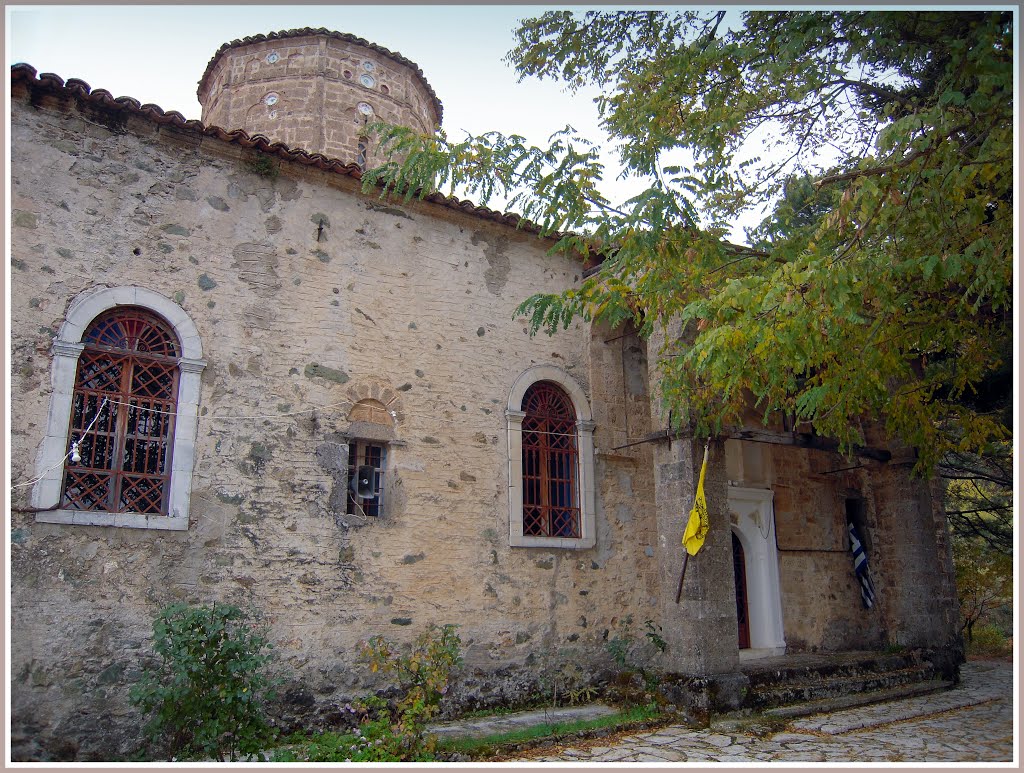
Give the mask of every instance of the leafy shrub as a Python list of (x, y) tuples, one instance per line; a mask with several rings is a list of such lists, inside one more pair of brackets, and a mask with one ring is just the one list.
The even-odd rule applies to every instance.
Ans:
[(993, 550), (986, 543), (976, 540), (958, 539), (953, 542), (954, 567), (962, 620), (962, 627), (969, 647), (975, 634), (975, 627), (994, 623), (994, 614), (1013, 605), (1013, 556)]
[(973, 638), (967, 643), (968, 654), (979, 656), (1005, 656), (1012, 653), (1012, 643), (997, 626), (989, 624), (975, 626), (973, 633)]
[(320, 733), (305, 739), (295, 739), (293, 746), (274, 751), (271, 762), (334, 762), (429, 761), (434, 759), (436, 739), (427, 735), (425, 730), (427, 721), (436, 714), (452, 673), (462, 663), (461, 642), (454, 625), (438, 626), (431, 624), (416, 640), (407, 652), (400, 652), (394, 644), (380, 635), (360, 644), (360, 655), (372, 672), (392, 675), (398, 697), (390, 701), (378, 695), (367, 696), (343, 707), (359, 725), (352, 731)]
[(201, 756), (235, 760), (241, 755), (256, 754), (273, 736), (263, 711), (263, 701), (271, 696), (270, 682), (264, 670), (271, 659), (266, 629), (238, 607), (216, 603), (209, 607), (173, 604), (163, 609), (154, 621), (154, 651), (161, 657), (158, 667), (147, 666), (140, 681), (130, 689), (131, 701), (147, 713), (154, 713), (145, 729), (152, 743), (163, 743), (169, 757)]
[(278, 163), (273, 159), (265, 155), (255, 155), (248, 165), (249, 170), (255, 175), (269, 179), (274, 179), (278, 176), (280, 171)]
[(558, 651), (546, 650), (540, 654), (537, 676), (542, 692), (542, 699), (549, 702), (554, 706), (582, 703), (592, 700), (598, 695), (598, 689), (591, 685), (592, 675), (583, 665), (583, 659), (576, 649), (563, 649)]
[(610, 685), (608, 698), (625, 706), (642, 706), (652, 701), (660, 679), (659, 671), (649, 665), (667, 650), (667, 642), (661, 634), (663, 629), (651, 620), (645, 620), (644, 641), (636, 641), (633, 631), (633, 618), (628, 614), (619, 624), (615, 637), (605, 640), (605, 649), (620, 670)]
[(644, 635), (652, 646), (660, 653), (665, 653), (668, 647), (668, 643), (662, 636), (662, 627), (651, 620), (645, 620), (645, 631)]
[(448, 624), (440, 627), (431, 624), (415, 641), (408, 655), (398, 652), (394, 644), (378, 635), (361, 644), (360, 653), (372, 671), (393, 675), (402, 696), (388, 704), (378, 698), (368, 698), (361, 702), (372, 717), (365, 729), (373, 738), (374, 746), (391, 756), (374, 759), (416, 760), (429, 759), (434, 747), (434, 739), (425, 736), (426, 722), (437, 713), (441, 699), (448, 689), (448, 681), (453, 671), (462, 664), (461, 640), (456, 631), (457, 626)]

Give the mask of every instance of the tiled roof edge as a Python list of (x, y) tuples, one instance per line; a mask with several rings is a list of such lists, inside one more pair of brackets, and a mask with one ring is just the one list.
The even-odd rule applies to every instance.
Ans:
[[(66, 81), (52, 73), (37, 74), (36, 68), (24, 63), (18, 63), (11, 66), (11, 84), (23, 82), (31, 88), (41, 88), (54, 93), (63, 93), (86, 101), (91, 105), (104, 108), (114, 113), (125, 112), (139, 116), (158, 125), (167, 125), (280, 157), (284, 159), (361, 180), (363, 171), (355, 164), (289, 147), (281, 142), (273, 142), (262, 135), (250, 135), (242, 130), (228, 131), (216, 126), (207, 126), (197, 119), (186, 119), (178, 111), (165, 111), (155, 104), (143, 104), (131, 97), (114, 97), (104, 89), (93, 89), (84, 81), (72, 78)], [(514, 213), (503, 213), (463, 200), (436, 192), (423, 195), (422, 200), (466, 213), (482, 219), (503, 224), (529, 233), (540, 234), (540, 226)], [(567, 234), (559, 232), (546, 238), (556, 240)]]
[(419, 66), (399, 53), (393, 51), (352, 34), (339, 32), (326, 29), (306, 27), (244, 37), (224, 44), (215, 52), (198, 84), (197, 94), (201, 94), (215, 64), (222, 54), (231, 49), (255, 43), (309, 36), (324, 36), (355, 44), (377, 52), (395, 62), (411, 68), (425, 86), (433, 101), (440, 124), (443, 114), (443, 105)]

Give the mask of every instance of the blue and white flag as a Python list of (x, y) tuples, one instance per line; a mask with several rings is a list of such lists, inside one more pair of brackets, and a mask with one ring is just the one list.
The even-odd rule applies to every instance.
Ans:
[(862, 600), (865, 608), (871, 609), (875, 599), (875, 592), (869, 575), (867, 558), (860, 537), (854, 524), (850, 522), (848, 527), (849, 531), (854, 570), (860, 583)]

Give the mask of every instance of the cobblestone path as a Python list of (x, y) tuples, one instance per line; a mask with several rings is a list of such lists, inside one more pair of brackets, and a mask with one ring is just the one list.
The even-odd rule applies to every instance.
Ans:
[(978, 661), (963, 665), (961, 685), (940, 693), (801, 718), (790, 721), (783, 731), (759, 733), (751, 721), (726, 716), (704, 731), (681, 726), (672, 726), (621, 738), (612, 745), (562, 749), (556, 754), (520, 758), (520, 762), (718, 762), (723, 763), (754, 762), (1013, 762), (1013, 669), (1011, 663)]

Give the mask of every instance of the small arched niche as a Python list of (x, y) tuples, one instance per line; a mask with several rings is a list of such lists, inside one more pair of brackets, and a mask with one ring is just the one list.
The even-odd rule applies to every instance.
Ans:
[(348, 423), (347, 434), (352, 437), (364, 438), (369, 440), (390, 441), (397, 439), (395, 428), (395, 414), (382, 402), (373, 398), (364, 398), (355, 403), (349, 411), (347, 417)]

